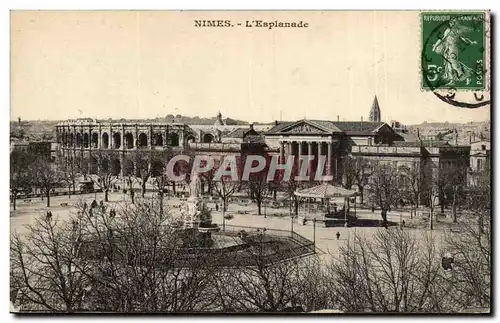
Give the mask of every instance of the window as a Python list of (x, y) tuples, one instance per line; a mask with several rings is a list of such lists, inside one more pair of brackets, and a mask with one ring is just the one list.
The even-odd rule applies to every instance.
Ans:
[(477, 170), (482, 170), (483, 168), (483, 161), (482, 159), (478, 159), (477, 162)]
[(484, 150), (482, 151), (486, 150), (486, 145), (482, 144), (484, 145), (481, 145), (481, 150)]

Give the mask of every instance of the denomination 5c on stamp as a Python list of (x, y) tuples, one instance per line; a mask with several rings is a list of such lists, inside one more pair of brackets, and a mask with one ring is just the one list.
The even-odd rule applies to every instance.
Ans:
[(485, 77), (487, 62), (485, 43), (485, 12), (421, 12), (421, 41), (422, 47), (421, 56), (421, 81), (422, 89), (431, 91), (442, 90), (458, 91), (462, 90), (479, 91), (486, 89), (487, 81)]

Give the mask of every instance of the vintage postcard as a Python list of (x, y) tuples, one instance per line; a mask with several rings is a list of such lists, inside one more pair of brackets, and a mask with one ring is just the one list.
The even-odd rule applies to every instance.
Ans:
[(295, 313), (299, 314), (406, 313), (491, 314), (491, 18), (488, 10), (419, 10), (411, 11), (10, 11), (11, 87), (10, 154), (10, 312), (26, 314), (51, 313)]

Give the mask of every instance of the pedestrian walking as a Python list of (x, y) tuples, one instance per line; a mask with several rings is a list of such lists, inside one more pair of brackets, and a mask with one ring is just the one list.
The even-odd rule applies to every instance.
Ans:
[(340, 232), (337, 232), (336, 235), (338, 241), (340, 238)]
[(216, 203), (215, 207), (217, 212), (219, 211), (219, 205)]
[(50, 221), (52, 217), (52, 213), (49, 209), (46, 214), (46, 220), (49, 221)]

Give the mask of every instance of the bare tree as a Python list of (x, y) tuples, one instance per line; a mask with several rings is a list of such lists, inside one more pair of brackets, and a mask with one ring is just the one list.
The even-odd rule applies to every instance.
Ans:
[(92, 304), (99, 304), (108, 310), (123, 312), (145, 311), (149, 312), (168, 311), (178, 312), (204, 310), (209, 309), (213, 302), (207, 294), (211, 281), (210, 259), (203, 256), (188, 259), (184, 266), (178, 265), (177, 247), (182, 243), (182, 237), (177, 234), (167, 225), (171, 219), (168, 213), (161, 213), (157, 206), (139, 199), (133, 207), (129, 205), (119, 210), (116, 218), (111, 219), (105, 215), (98, 214), (90, 219), (90, 226), (88, 226), (88, 235), (94, 238), (88, 249), (99, 261), (95, 272), (99, 279), (91, 279), (94, 283), (91, 294)]
[(422, 188), (420, 162), (416, 162), (411, 166), (405, 165), (401, 166), (399, 170), (403, 174), (404, 178), (403, 182), (404, 186), (401, 188), (404, 194), (413, 206), (418, 207), (419, 205), (420, 197), (422, 190)]
[(256, 202), (258, 210), (258, 214), (261, 215), (261, 211), (262, 203), (267, 195), (268, 194), (269, 184), (265, 175), (261, 174), (250, 174), (248, 184), (248, 189), (250, 197)]
[(29, 171), (31, 169), (33, 161), (32, 157), (24, 151), (13, 151), (10, 155), (10, 188), (12, 196), (12, 201), (14, 210), (16, 210), (16, 202), (18, 194), (22, 191), (29, 188), (33, 180), (31, 175)]
[(443, 279), (440, 257), (441, 253), (431, 236), (425, 235), (420, 239), (402, 230), (378, 230), (372, 238), (368, 239), (355, 234), (352, 241), (340, 248), (339, 255), (328, 268), (329, 275), (333, 281), (334, 302), (345, 312), (445, 312), (457, 309), (449, 293), (452, 286)]
[(72, 155), (64, 162), (60, 166), (62, 181), (65, 182), (68, 187), (68, 195), (70, 198), (72, 193), (75, 194), (76, 186), (76, 182), (78, 178), (79, 174), (78, 172), (79, 168), (79, 162)]
[(227, 205), (229, 200), (234, 194), (237, 190), (239, 183), (238, 181), (232, 181), (231, 177), (229, 176), (222, 176), (219, 180), (214, 183), (213, 188), (216, 193), (220, 198), (223, 202), (222, 209), (225, 213), (227, 210)]
[(108, 195), (109, 191), (114, 183), (118, 180), (119, 170), (114, 167), (113, 163), (113, 159), (118, 157), (110, 151), (99, 150), (93, 154), (97, 161), (99, 166), (96, 174), (97, 182), (91, 178), (94, 183), (104, 192), (104, 201), (108, 202)]
[(126, 163), (125, 167), (124, 172), (128, 177), (129, 189), (132, 201), (133, 199), (133, 194), (132, 190), (133, 184), (132, 180), (136, 180), (139, 184), (141, 188), (141, 196), (144, 198), (146, 190), (146, 185), (148, 181), (152, 175), (152, 171), (151, 162), (153, 158), (153, 154), (151, 151), (141, 150), (136, 150), (128, 155), (127, 158), (133, 161), (134, 167), (130, 169), (128, 168), (130, 164)]
[(200, 174), (201, 186), (202, 193), (204, 193), (206, 188), (207, 193), (210, 195), (214, 192), (213, 191), (215, 184), (214, 178), (215, 174), (215, 172), (212, 168), (212, 170), (204, 172)]
[(245, 261), (251, 260), (252, 265), (241, 264), (237, 269), (231, 268), (220, 269), (215, 277), (216, 285), (216, 293), (223, 311), (230, 312), (283, 312), (286, 308), (303, 306), (306, 301), (304, 290), (310, 292), (311, 282), (307, 280), (308, 268), (315, 261), (308, 258), (296, 259), (269, 264), (266, 258), (277, 251), (267, 242), (265, 232), (262, 231), (256, 235), (251, 237), (248, 242), (253, 248), (245, 250)]
[(59, 184), (61, 180), (61, 176), (60, 172), (56, 169), (55, 165), (51, 163), (48, 159), (42, 158), (38, 158), (32, 165), (32, 173), (35, 181), (42, 192), (42, 194), (46, 196), (46, 206), (50, 208), (50, 194)]
[[(184, 174), (186, 174), (185, 178), (185, 182), (189, 185), (190, 181), (190, 175), (193, 168), (193, 165), (195, 153), (193, 150), (187, 149), (181, 149), (179, 150), (171, 150), (167, 152), (166, 160), (170, 161), (174, 156), (179, 155), (184, 155), (188, 157), (188, 161), (182, 160), (177, 161), (173, 167), (173, 173), (177, 176)], [(176, 181), (171, 181), (173, 192), (175, 195), (176, 191)]]
[(218, 308), (216, 300), (212, 295), (214, 270), (214, 257), (206, 254), (189, 255), (182, 248), (183, 239), (192, 232), (176, 231), (168, 225), (172, 220), (168, 212), (160, 212), (158, 206), (139, 199), (135, 205), (125, 204), (117, 210), (117, 216), (112, 216), (102, 209), (90, 210), (82, 205), (77, 205), (78, 215), (66, 224), (52, 220), (40, 221), (34, 226), (29, 227), (27, 239), (16, 236), (11, 243), (11, 275), (14, 287), (20, 291), (25, 301), (50, 311), (74, 311), (81, 310), (123, 312), (167, 312), (210, 311)]
[(399, 199), (400, 198), (399, 175), (394, 167), (384, 164), (378, 164), (373, 167), (373, 173), (370, 178), (369, 189), (372, 202), (379, 206), (381, 209), (381, 217), (385, 224), (387, 221), (387, 213), (392, 206), (396, 206)]
[(443, 215), (446, 205), (451, 201), (452, 203), (453, 222), (457, 222), (456, 215), (457, 202), (462, 195), (466, 184), (466, 172), (467, 168), (462, 165), (462, 166), (457, 162), (453, 163), (441, 164), (439, 166), (439, 170), (433, 172), (433, 186), (435, 187), (437, 195), (438, 195), (441, 212)]
[(488, 217), (481, 232), (477, 226), (471, 223), (465, 224), (461, 224), (462, 230), (455, 232), (448, 232), (445, 238), (446, 251), (453, 257), (452, 269), (447, 281), (454, 286), (452, 294), (454, 298), (463, 308), (472, 307), (491, 307), (491, 290), (492, 286), (491, 271), (492, 262), (491, 259), (491, 250), (492, 243), (490, 222)]
[(162, 154), (153, 151), (137, 150), (130, 155), (130, 159), (134, 160), (136, 170), (132, 173), (137, 181), (141, 187), (141, 197), (145, 198), (144, 197), (146, 192), (146, 187), (148, 180), (156, 175), (156, 171), (153, 165), (157, 159), (160, 160), (163, 158)]
[(369, 179), (373, 172), (372, 163), (368, 159), (361, 157), (347, 157), (344, 161), (344, 175), (343, 186), (349, 190), (355, 184), (358, 188), (360, 199), (360, 203), (363, 204), (364, 198), (364, 190), (368, 183)]
[(299, 170), (298, 161), (296, 161), (291, 171), (290, 177), (285, 179), (281, 177), (285, 176), (284, 175), (284, 170), (279, 173), (280, 178), (278, 180), (281, 184), (281, 185), (285, 190), (287, 197), (291, 204), (289, 209), (291, 210), (293, 204), (293, 211), (294, 215), (298, 215), (299, 203), (299, 197), (294, 193), (300, 188), (304, 187), (305, 183), (300, 181), (296, 180), (296, 176), (299, 174)]
[(466, 193), (467, 197), (465, 205), (467, 209), (467, 216), (458, 224), (458, 229), (447, 233), (445, 239), (446, 250), (453, 258), (453, 268), (449, 280), (455, 286), (454, 295), (463, 307), (475, 306), (486, 307), (491, 307), (491, 290), (492, 284), (491, 275), (492, 261), (491, 263), (492, 244), (491, 221), (491, 181), (489, 172), (485, 172), (475, 177)]
[(163, 203), (165, 194), (164, 193), (164, 189), (168, 182), (168, 177), (164, 174), (160, 176), (156, 176), (153, 183), (156, 188), (159, 201), (159, 210), (160, 214), (163, 214), (164, 209), (164, 205)]
[(78, 237), (81, 232), (77, 230), (72, 230), (65, 224), (53, 219), (37, 219), (34, 224), (27, 227), (28, 232), (26, 236), (15, 234), (11, 237), (10, 257), (11, 265), (11, 286), (18, 290), (18, 296), (22, 310), (24, 306), (29, 310), (37, 309), (42, 310), (72, 312), (81, 309), (86, 286), (89, 282), (84, 276), (83, 271), (88, 270), (88, 263), (78, 257), (79, 243)]

